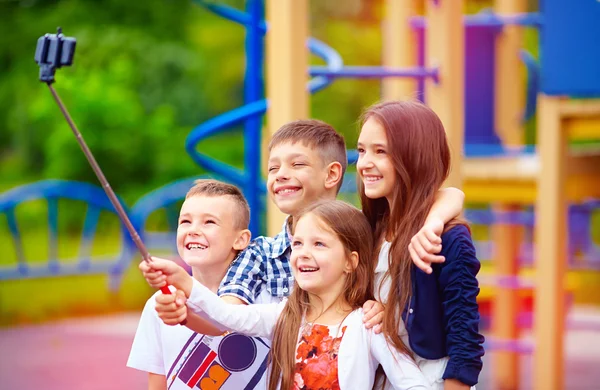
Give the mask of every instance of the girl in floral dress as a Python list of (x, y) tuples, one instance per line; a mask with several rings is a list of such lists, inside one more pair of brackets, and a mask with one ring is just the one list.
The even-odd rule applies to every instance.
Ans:
[(269, 381), (269, 390), (287, 389), (310, 390), (372, 390), (379, 365), (384, 369), (387, 383), (393, 389), (430, 389), (429, 384), (411, 357), (388, 345), (384, 336), (364, 327), (362, 305), (372, 297), (375, 262), (371, 229), (363, 213), (354, 207), (341, 201), (327, 201), (310, 206), (295, 222), (293, 229), (291, 264), (296, 284), (289, 298), (277, 304), (257, 304), (245, 306), (229, 305), (195, 279), (189, 278), (183, 269), (172, 262), (157, 260), (151, 266), (167, 275), (178, 274), (170, 280), (185, 279), (185, 283), (178, 285), (176, 304), (182, 307), (187, 302), (187, 308), (211, 320), (223, 329), (252, 336), (267, 337), (272, 339)]

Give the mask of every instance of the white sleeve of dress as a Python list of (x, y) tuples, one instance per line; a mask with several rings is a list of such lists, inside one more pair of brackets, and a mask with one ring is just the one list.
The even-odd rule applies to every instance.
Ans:
[(414, 361), (406, 355), (402, 354), (388, 344), (383, 334), (377, 334), (370, 332), (371, 341), (370, 346), (372, 356), (377, 360), (384, 370), (389, 384), (396, 390), (404, 390), (429, 389), (431, 388), (429, 383), (420, 369)]
[(187, 307), (204, 318), (208, 317), (216, 325), (223, 329), (240, 333), (250, 336), (271, 338), (278, 317), (285, 305), (285, 300), (280, 303), (243, 305), (236, 305), (227, 303), (195, 279), (193, 279), (193, 287), (190, 296), (187, 301)]

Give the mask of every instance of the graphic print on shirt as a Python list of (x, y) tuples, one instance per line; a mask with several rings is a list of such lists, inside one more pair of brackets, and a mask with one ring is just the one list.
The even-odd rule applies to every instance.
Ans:
[(172, 390), (198, 389), (205, 390), (252, 390), (259, 383), (267, 368), (268, 360), (269, 346), (263, 339), (232, 333), (225, 336), (213, 337), (194, 333), (185, 345), (167, 374), (167, 389)]
[(297, 347), (295, 373), (293, 390), (339, 390), (338, 373), (338, 354), (340, 345), (346, 326), (341, 329), (341, 335), (337, 338), (337, 330), (340, 326), (334, 326), (330, 327), (325, 325), (315, 324), (304, 329)]

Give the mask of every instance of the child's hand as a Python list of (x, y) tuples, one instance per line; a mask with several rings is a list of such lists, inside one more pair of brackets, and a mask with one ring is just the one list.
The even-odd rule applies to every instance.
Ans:
[(367, 329), (373, 328), (373, 331), (377, 334), (381, 333), (382, 329), (382, 325), (384, 314), (384, 307), (381, 303), (377, 301), (370, 300), (365, 302), (363, 306), (363, 321)]
[(158, 289), (166, 285), (171, 285), (184, 292), (188, 296), (190, 295), (193, 284), (192, 278), (185, 269), (181, 267), (172, 261), (155, 257), (151, 257), (152, 261), (150, 263), (143, 261), (140, 263), (139, 268), (142, 272), (149, 285), (156, 289)]
[(180, 290), (176, 290), (174, 294), (160, 294), (156, 295), (156, 304), (155, 308), (160, 319), (167, 325), (177, 325), (183, 323), (187, 316), (187, 308), (186, 303), (187, 299), (184, 292)]
[(436, 255), (442, 250), (441, 242), (442, 244), (441, 236), (444, 227), (443, 220), (435, 218), (433, 219), (429, 219), (417, 234), (413, 236), (408, 247), (410, 255), (414, 264), (420, 269), (428, 274), (432, 272), (431, 263), (441, 263), (445, 261), (445, 257)]

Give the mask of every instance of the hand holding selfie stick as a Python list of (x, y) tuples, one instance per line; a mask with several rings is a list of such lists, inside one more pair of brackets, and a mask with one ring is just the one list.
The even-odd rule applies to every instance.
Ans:
[[(120, 219), (127, 229), (131, 237), (141, 254), (144, 261), (151, 263), (152, 260), (148, 251), (127, 215), (87, 145), (53, 86), (55, 70), (63, 66), (68, 66), (72, 65), (76, 42), (75, 38), (63, 36), (60, 26), (56, 34), (46, 34), (38, 39), (35, 56), (35, 60), (40, 67), (40, 81), (45, 82), (48, 86), (61, 111), (72, 130), (82, 150), (100, 182), (103, 188), (115, 209)], [(165, 294), (172, 294), (167, 285), (159, 289)]]

